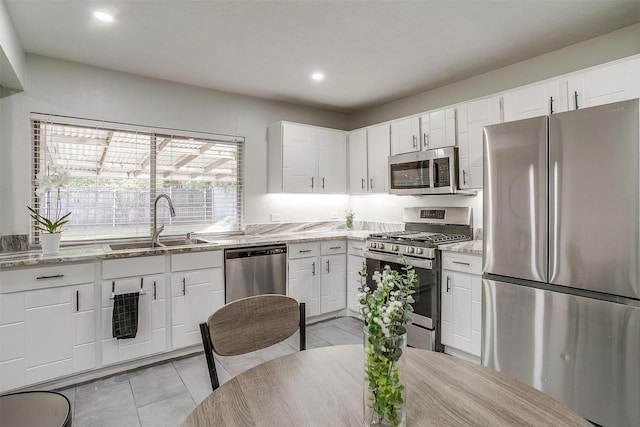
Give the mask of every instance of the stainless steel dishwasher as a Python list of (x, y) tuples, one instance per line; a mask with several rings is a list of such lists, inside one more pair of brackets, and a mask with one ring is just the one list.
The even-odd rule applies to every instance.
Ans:
[(262, 294), (286, 294), (286, 259), (287, 249), (286, 245), (269, 245), (267, 246), (257, 246), (225, 250), (225, 299), (226, 303), (250, 296)]

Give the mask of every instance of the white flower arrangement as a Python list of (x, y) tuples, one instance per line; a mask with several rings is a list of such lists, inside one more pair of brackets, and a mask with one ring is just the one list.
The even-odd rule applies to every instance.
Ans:
[[(61, 227), (68, 222), (68, 218), (71, 214), (71, 211), (61, 216), (61, 200), (60, 202), (61, 190), (70, 182), (70, 177), (68, 172), (59, 166), (50, 166), (45, 170), (39, 172), (36, 176), (37, 184), (36, 193), (40, 198), (44, 198), (45, 202), (40, 212), (28, 206), (28, 210), (31, 212), (31, 216), (36, 222), (35, 228), (41, 231), (51, 233), (55, 233), (61, 231)], [(56, 196), (55, 209), (51, 205), (51, 191), (57, 192)]]
[(365, 415), (365, 425), (380, 425), (384, 419), (397, 426), (404, 422), (403, 408), (404, 400), (404, 386), (400, 378), (400, 361), (406, 342), (407, 325), (412, 322), (411, 314), (413, 310), (411, 303), (415, 302), (411, 295), (418, 280), (417, 273), (411, 268), (404, 266), (404, 273), (393, 270), (387, 265), (382, 272), (377, 271), (371, 276), (376, 285), (375, 290), (366, 285), (367, 270), (365, 265), (360, 273), (361, 278), (357, 296), (360, 314), (365, 326), (365, 380), (367, 384)]

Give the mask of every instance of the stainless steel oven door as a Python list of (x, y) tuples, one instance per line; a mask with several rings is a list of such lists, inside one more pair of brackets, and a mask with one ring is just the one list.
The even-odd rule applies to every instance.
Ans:
[[(442, 347), (440, 343), (440, 315), (439, 268), (433, 268), (434, 263), (437, 267), (437, 260), (404, 257), (407, 265), (413, 267), (418, 276), (418, 280), (413, 297), (415, 301), (412, 305), (414, 311), (412, 315), (413, 325), (409, 332), (409, 345), (414, 347), (431, 349), (440, 351)], [(387, 264), (394, 271), (403, 272), (404, 265), (397, 257), (370, 251), (365, 252), (367, 271), (367, 285), (371, 287), (375, 286), (372, 276), (375, 271), (382, 271)]]

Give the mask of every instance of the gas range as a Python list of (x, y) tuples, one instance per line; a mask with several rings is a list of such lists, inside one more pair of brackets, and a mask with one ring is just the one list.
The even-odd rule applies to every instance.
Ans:
[(375, 233), (370, 235), (366, 242), (366, 250), (371, 254), (383, 254), (389, 256), (423, 259), (427, 260), (436, 258), (436, 249), (439, 244), (471, 240), (472, 232), (471, 208), (450, 207), (438, 208), (404, 208), (405, 231)]
[(441, 244), (468, 240), (472, 238), (472, 223), (471, 208), (450, 207), (442, 208), (420, 207), (422, 208), (405, 208), (404, 213), (405, 231), (372, 234), (367, 238), (365, 253), (367, 272), (367, 285), (374, 286), (373, 273), (387, 267), (400, 273), (406, 265), (412, 267), (418, 279), (415, 288), (412, 317), (413, 323), (408, 326), (408, 345), (415, 347), (439, 351), (443, 351), (440, 337), (441, 333), (441, 296), (440, 285), (441, 281), (440, 260), (437, 248)]

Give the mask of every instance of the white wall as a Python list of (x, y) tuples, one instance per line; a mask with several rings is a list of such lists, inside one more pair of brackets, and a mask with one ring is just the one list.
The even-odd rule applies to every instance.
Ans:
[(26, 208), (29, 202), (29, 178), (31, 166), (30, 113), (36, 112), (137, 124), (244, 136), (246, 141), (245, 185), (246, 223), (269, 222), (269, 213), (281, 213), (281, 221), (294, 221), (310, 216), (319, 220), (328, 220), (335, 211), (342, 215), (348, 207), (348, 196), (310, 197), (299, 203), (295, 198), (267, 194), (266, 132), (268, 124), (282, 120), (342, 129), (347, 129), (348, 115), (211, 90), (123, 73), (35, 55), (26, 55), (26, 90), (0, 99), (0, 175), (3, 203), (0, 207), (0, 234), (24, 234), (29, 232), (29, 218)]
[(352, 114), (349, 128), (354, 129), (451, 105), (543, 80), (640, 53), (640, 23), (564, 48), (455, 83)]

